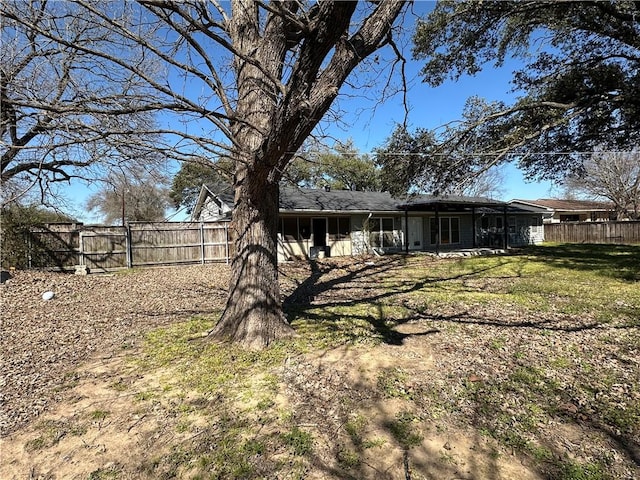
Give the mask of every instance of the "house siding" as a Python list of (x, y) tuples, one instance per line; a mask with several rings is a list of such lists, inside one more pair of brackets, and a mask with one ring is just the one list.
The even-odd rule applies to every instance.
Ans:
[[(452, 232), (456, 228), (451, 219), (456, 219), (458, 232), (457, 243), (437, 243), (432, 239), (431, 224), (436, 217), (434, 210), (440, 204), (426, 203), (401, 204), (383, 195), (364, 192), (330, 192), (310, 191), (297, 191), (281, 205), (277, 242), (277, 253), (280, 261), (298, 258), (314, 258), (321, 255), (334, 256), (344, 256), (405, 251), (442, 251), (480, 247), (504, 247), (504, 210), (509, 209), (507, 224), (509, 247), (538, 243), (544, 240), (542, 221), (542, 212), (507, 206), (499, 202), (495, 203), (453, 200), (441, 209), (438, 218), (448, 220)], [(197, 215), (200, 220), (214, 220), (221, 217), (229, 218), (231, 210), (227, 199), (215, 196), (203, 201)], [(366, 208), (372, 208), (372, 213), (367, 212)], [(442, 231), (442, 240), (447, 240)], [(455, 240), (451, 233), (449, 240)]]
[[(414, 219), (419, 218), (422, 222), (422, 243), (420, 248), (408, 248), (412, 251), (429, 251), (434, 252), (437, 248), (442, 251), (480, 247), (504, 247), (504, 229), (495, 226), (504, 219), (504, 214), (492, 214), (488, 215), (492, 241), (488, 243), (487, 231), (483, 234), (481, 227), (481, 216), (477, 214), (475, 229), (473, 223), (473, 215), (466, 213), (447, 212), (437, 218), (457, 219), (459, 227), (459, 242), (437, 245), (431, 242), (431, 219), (435, 219), (435, 215), (431, 214), (409, 216), (409, 224), (415, 223)], [(348, 238), (333, 241), (328, 237), (325, 251), (328, 256), (352, 256), (372, 253), (371, 232), (367, 231), (366, 226), (369, 220), (375, 218), (393, 218), (393, 230), (385, 237), (385, 241), (392, 240), (394, 244), (373, 248), (379, 253), (391, 253), (405, 250), (405, 218), (401, 215), (382, 214), (374, 215), (350, 215), (350, 233)], [(545, 240), (541, 219), (538, 220), (539, 225), (535, 225), (534, 215), (529, 214), (509, 215), (506, 221), (509, 229), (508, 238), (509, 246), (520, 246), (540, 243)], [(278, 237), (278, 257), (280, 261), (296, 258), (308, 258), (312, 255), (314, 243), (313, 236), (307, 240), (285, 240), (281, 232)], [(474, 235), (478, 237), (474, 245)], [(305, 218), (323, 218), (318, 216)]]

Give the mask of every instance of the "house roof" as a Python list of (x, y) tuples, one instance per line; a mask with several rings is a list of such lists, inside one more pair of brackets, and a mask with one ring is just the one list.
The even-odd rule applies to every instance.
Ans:
[(589, 200), (556, 199), (546, 199), (528, 200), (516, 199), (511, 202), (520, 203), (536, 207), (540, 207), (556, 211), (573, 211), (577, 212), (586, 211), (609, 211), (613, 209), (613, 205), (611, 203)]
[(280, 189), (279, 209), (283, 212), (320, 211), (325, 212), (343, 212), (398, 211), (398, 200), (393, 198), (388, 192), (372, 192), (341, 190), (308, 189), (285, 186)]
[(231, 207), (234, 205), (234, 198), (232, 186), (228, 184), (221, 184), (219, 185), (202, 185), (198, 197), (191, 213), (191, 218), (195, 219), (199, 217), (207, 199), (210, 197), (216, 197), (221, 202)]
[[(413, 211), (469, 211), (473, 208), (477, 208), (479, 213), (482, 209), (498, 209), (502, 213), (507, 206), (509, 212), (516, 213), (523, 210), (513, 206), (509, 206), (505, 202), (494, 200), (484, 197), (476, 197), (449, 195), (442, 196), (424, 195), (417, 195), (403, 199), (395, 198), (387, 192), (375, 192), (340, 190), (311, 189), (288, 186), (282, 186), (280, 190), (279, 203), (279, 209), (281, 213), (309, 213), (313, 212), (336, 213), (357, 213)], [(199, 199), (193, 211), (193, 218), (197, 218), (208, 195), (212, 195), (229, 206), (233, 205), (233, 193), (230, 187), (219, 191), (211, 186), (203, 186)]]
[(453, 195), (436, 196), (430, 195), (417, 195), (398, 205), (400, 209), (427, 211), (433, 211), (437, 209), (442, 211), (451, 210), (457, 210), (484, 207), (491, 207), (493, 208), (506, 206), (505, 202), (490, 199), (486, 197), (476, 197)]

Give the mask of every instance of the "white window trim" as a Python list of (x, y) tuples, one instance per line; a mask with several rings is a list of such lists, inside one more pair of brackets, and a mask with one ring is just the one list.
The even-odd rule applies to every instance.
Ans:
[(395, 235), (396, 230), (395, 229), (395, 217), (372, 217), (366, 222), (370, 225), (373, 220), (379, 220), (380, 226), (379, 230), (375, 230), (368, 229), (369, 235), (373, 233), (378, 233), (381, 241), (381, 245), (374, 248), (381, 248), (392, 247), (395, 245), (384, 245), (384, 231), (383, 226), (384, 220), (390, 220), (392, 224), (392, 230), (390, 231), (392, 235)]
[[(447, 219), (449, 223), (449, 232), (452, 232), (451, 225), (451, 219), (457, 219), (458, 223), (458, 242), (449, 242), (445, 244), (440, 241), (439, 244), (442, 245), (459, 245), (462, 243), (461, 226), (461, 222), (460, 217), (456, 216), (439, 216), (438, 218), (441, 223), (443, 219)], [(434, 245), (438, 244), (438, 241), (431, 243), (432, 237), (430, 230), (429, 237), (430, 245)], [(429, 227), (431, 230), (431, 221), (429, 221)], [(428, 217), (431, 219), (436, 219), (436, 217)], [(440, 227), (440, 232), (442, 229)]]

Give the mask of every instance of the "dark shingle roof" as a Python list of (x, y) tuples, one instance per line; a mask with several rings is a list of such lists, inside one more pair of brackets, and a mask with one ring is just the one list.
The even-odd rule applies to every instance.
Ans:
[(611, 203), (589, 200), (554, 199), (546, 199), (528, 200), (516, 199), (514, 201), (536, 206), (547, 208), (554, 210), (571, 211), (584, 211), (601, 210), (606, 211), (611, 210), (615, 207)]
[(490, 199), (486, 197), (475, 197), (455, 195), (445, 195), (441, 196), (425, 195), (417, 195), (399, 204), (399, 208), (418, 209), (434, 209), (436, 205), (447, 208), (468, 207), (496, 207), (505, 205), (504, 202)]
[[(395, 212), (406, 209), (410, 210), (427, 211), (435, 209), (436, 205), (443, 210), (464, 210), (472, 207), (483, 208), (490, 208), (503, 207), (506, 203), (483, 197), (474, 197), (451, 195), (440, 196), (424, 195), (418, 195), (402, 199), (392, 197), (388, 192), (372, 192), (341, 190), (330, 190), (301, 188), (289, 186), (282, 186), (280, 190), (279, 208), (282, 213), (307, 212)], [(216, 190), (213, 186), (209, 186), (209, 191), (215, 193), (217, 197), (229, 206), (233, 205), (233, 193), (231, 187)]]
[(393, 198), (388, 192), (371, 192), (340, 190), (307, 189), (284, 186), (280, 191), (279, 207), (281, 211), (317, 211), (334, 212), (345, 211), (353, 212), (360, 211), (398, 211), (398, 200)]
[[(228, 183), (224, 183), (222, 182), (218, 184), (209, 184), (202, 186), (205, 187), (201, 190), (198, 202), (204, 201), (206, 197), (203, 197), (205, 190), (216, 197), (222, 202), (231, 208), (234, 204), (234, 194), (233, 187)], [(198, 204), (196, 204), (196, 208), (198, 208)]]

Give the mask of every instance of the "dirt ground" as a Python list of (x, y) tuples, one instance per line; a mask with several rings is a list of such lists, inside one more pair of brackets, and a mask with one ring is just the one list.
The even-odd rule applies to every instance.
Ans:
[[(200, 315), (215, 315), (223, 307), (229, 270), (224, 264), (175, 268), (158, 268), (111, 275), (74, 276), (51, 273), (19, 272), (1, 287), (2, 319), (0, 346), (2, 353), (0, 479), (32, 479), (139, 478), (135, 465), (142, 465), (152, 452), (160, 452), (174, 444), (192, 440), (193, 434), (176, 428), (176, 420), (165, 416), (161, 407), (143, 410), (133, 397), (136, 393), (161, 390), (164, 371), (141, 375), (128, 361), (139, 349), (145, 332)], [(286, 363), (281, 372), (285, 401), (294, 406), (301, 426), (316, 431), (317, 440), (328, 452), (349, 413), (345, 404), (371, 406), (368, 433), (376, 438), (376, 427), (402, 410), (404, 399), (375, 396), (378, 371), (393, 368), (410, 370), (417, 389), (428, 381), (445, 382), (453, 375), (461, 375), (472, 382), (481, 381), (484, 374), (465, 358), (483, 341), (474, 330), (461, 345), (434, 340), (433, 329), (416, 320), (397, 326), (396, 333), (403, 341), (372, 346), (331, 348)], [(344, 476), (324, 464), (321, 455), (302, 478), (477, 479), (537, 479), (544, 478), (521, 458), (475, 430), (453, 425), (443, 429), (431, 423), (422, 426), (426, 434), (418, 447), (412, 449), (410, 463), (401, 449), (372, 449), (364, 453), (364, 465), (357, 477)], [(308, 273), (305, 267), (284, 267), (283, 294), (291, 294)], [(581, 444), (586, 433), (576, 426), (548, 425), (549, 429), (564, 429), (558, 441)], [(333, 300), (354, 295), (354, 289), (333, 290)], [(368, 275), (360, 279), (356, 290), (374, 288)], [(52, 437), (44, 440), (49, 444), (34, 446), (49, 425)], [(47, 302), (41, 298), (44, 291), (54, 291), (55, 297)], [(501, 367), (498, 359), (488, 370), (498, 375)], [(125, 391), (113, 386), (126, 383)], [(322, 302), (322, 298), (314, 297), (311, 302)], [(107, 418), (98, 412), (111, 411)], [(343, 274), (350, 267), (341, 266)], [(457, 361), (457, 370), (450, 367)]]
[[(188, 319), (195, 315), (209, 315), (219, 310), (224, 304), (228, 279), (227, 266), (207, 266), (146, 269), (114, 274), (77, 275), (41, 272), (17, 271), (10, 280), (0, 286), (2, 320), (0, 340), (2, 383), (0, 390), (0, 435), (3, 437), (32, 420), (62, 399), (63, 386), (79, 382), (74, 373), (77, 367), (91, 359), (106, 360), (126, 351), (136, 349), (144, 333), (152, 329)], [(41, 298), (46, 291), (54, 291), (55, 297), (47, 302)]]

